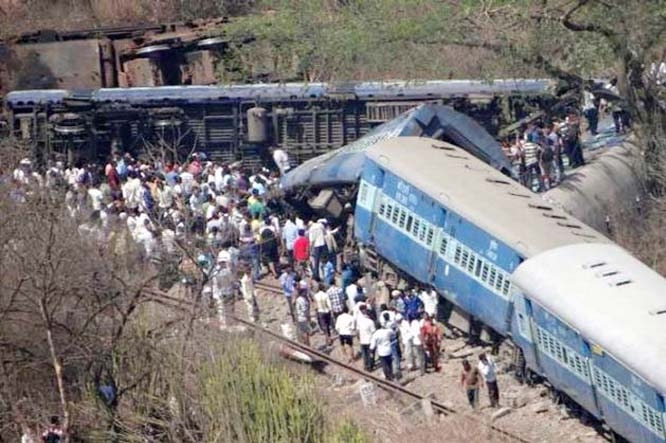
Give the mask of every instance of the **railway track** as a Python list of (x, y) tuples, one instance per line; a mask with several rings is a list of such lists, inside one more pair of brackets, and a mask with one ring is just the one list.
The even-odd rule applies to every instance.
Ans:
[[(436, 400), (408, 389), (399, 384), (389, 381), (331, 357), (325, 353), (283, 336), (266, 328), (234, 315), (230, 317), (236, 322), (255, 332), (259, 333), (293, 349), (308, 355), (313, 358), (359, 376), (392, 393), (397, 394), (416, 401), (428, 400), (434, 411), (448, 416), (460, 413), (456, 409)], [(464, 418), (472, 420), (511, 440), (522, 443), (532, 443), (531, 441), (503, 429), (487, 422), (478, 417), (467, 415)], [(172, 297), (161, 291), (151, 290), (146, 291), (159, 301), (168, 306), (180, 307), (184, 304), (191, 305), (188, 301)], [(255, 288), (282, 295), (281, 288), (267, 283), (257, 282)]]

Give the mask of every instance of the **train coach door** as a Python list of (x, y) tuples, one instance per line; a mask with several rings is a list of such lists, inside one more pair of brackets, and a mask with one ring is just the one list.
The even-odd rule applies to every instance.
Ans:
[(511, 329), (514, 341), (522, 350), (526, 365), (529, 368), (536, 369), (540, 368), (538, 357), (535, 347), (532, 314), (532, 305), (530, 300), (526, 298), (522, 292), (512, 284), (511, 291), (511, 298), (514, 316)]
[(434, 225), (434, 232), (432, 235), (428, 234), (427, 240), (428, 240), (430, 251), (428, 262), (428, 271), (429, 283), (436, 284), (437, 277), (437, 273), (444, 271), (444, 273), (448, 274), (448, 270), (444, 269), (437, 269), (442, 267), (437, 264), (445, 257), (448, 244), (448, 236), (446, 232), (447, 211), (443, 208), (439, 208), (435, 216)]
[(517, 288), (513, 287), (512, 291), (513, 309), (515, 313), (516, 324), (518, 332), (522, 339), (528, 341), (529, 343), (533, 343), (533, 336), (531, 328), (531, 304), (529, 300), (525, 298)]
[(373, 165), (366, 165), (360, 184), (357, 199), (354, 226), (355, 236), (360, 242), (368, 244), (373, 243), (376, 226), (377, 211), (379, 211), (382, 204), (382, 190), (384, 179), (385, 171)]

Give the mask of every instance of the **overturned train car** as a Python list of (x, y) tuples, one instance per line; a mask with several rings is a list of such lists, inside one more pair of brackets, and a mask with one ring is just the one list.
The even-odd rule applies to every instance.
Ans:
[(354, 197), (368, 149), (384, 140), (397, 137), (424, 137), (453, 143), (507, 175), (510, 175), (511, 165), (497, 141), (480, 125), (470, 117), (448, 106), (428, 104), (423, 104), (404, 113), (393, 120), (377, 127), (368, 134), (355, 142), (329, 153), (309, 160), (288, 173), (281, 179), (281, 188), (295, 202), (307, 201), (310, 209), (335, 217), (339, 217), (344, 204), (351, 202)]
[(215, 83), (215, 65), (220, 62), (228, 44), (222, 36), (210, 37), (221, 32), (227, 20), (222, 18), (181, 23), (136, 26), (108, 27), (70, 31), (43, 30), (25, 34), (0, 43), (0, 93), (18, 89), (93, 89), (103, 87), (121, 87), (175, 85), (205, 85)]
[(105, 157), (114, 149), (135, 152), (154, 145), (168, 146), (170, 151), (185, 153), (198, 150), (218, 159), (259, 159), (270, 145), (285, 148), (296, 163), (344, 146), (360, 138), (379, 125), (422, 103), (446, 103), (472, 116), (493, 132), (505, 124), (502, 115), (507, 120), (523, 117), (535, 109), (545, 107), (554, 100), (549, 80), (497, 80), (489, 83), (481, 81), (365, 82), (338, 84), (316, 83), (299, 83), (211, 86), (175, 86), (131, 88), (107, 88), (87, 90), (30, 90), (9, 92), (5, 100), (8, 130), (18, 137), (30, 141), (38, 157), (50, 158), (56, 155), (93, 159)]

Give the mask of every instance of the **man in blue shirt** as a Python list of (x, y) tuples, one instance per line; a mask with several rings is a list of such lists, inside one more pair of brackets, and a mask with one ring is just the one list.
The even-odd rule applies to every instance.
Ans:
[(292, 321), (296, 321), (294, 310), (293, 301), (293, 297), (295, 290), (295, 278), (296, 276), (291, 266), (287, 264), (279, 278), (279, 279), (284, 295), (287, 300), (290, 313)]
[(424, 306), (421, 300), (413, 291), (409, 291), (409, 292), (405, 301), (405, 309), (406, 317), (411, 320), (414, 319), (419, 318)]
[(352, 283), (354, 276), (354, 274), (352, 268), (348, 264), (344, 264), (343, 267), (341, 275), (342, 283), (342, 288), (344, 292), (348, 286)]
[(324, 276), (324, 282), (326, 286), (330, 286), (333, 282), (335, 278), (336, 269), (331, 259), (332, 254), (327, 254), (325, 257), (325, 262), (323, 270)]

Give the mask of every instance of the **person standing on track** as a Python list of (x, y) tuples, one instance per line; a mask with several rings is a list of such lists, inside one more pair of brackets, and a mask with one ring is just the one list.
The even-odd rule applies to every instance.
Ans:
[(291, 266), (285, 266), (281, 275), (279, 279), (285, 298), (287, 301), (290, 315), (293, 322), (295, 323), (296, 319), (294, 311), (294, 296), (296, 280), (296, 275)]
[(323, 289), (320, 282), (317, 286), (318, 290), (313, 297), (317, 313), (317, 318), (319, 327), (326, 336), (326, 342), (329, 347), (331, 343), (332, 309), (331, 302), (327, 293)]
[(412, 341), (412, 350), (416, 357), (415, 359), (418, 363), (415, 362), (415, 367), (418, 366), (421, 375), (425, 375), (426, 371), (426, 359), (421, 331), (423, 325), (423, 321), (418, 314), (417, 316), (411, 317), (410, 326)]
[(394, 379), (392, 363), (392, 343), (395, 338), (395, 332), (387, 326), (389, 322), (388, 314), (386, 314), (387, 317), (385, 322), (371, 336), (370, 351), (376, 351), (381, 362), (384, 376), (385, 379), (390, 381)]
[(245, 302), (247, 309), (248, 319), (255, 324), (259, 319), (259, 311), (256, 296), (254, 282), (251, 273), (251, 268), (246, 264), (244, 264), (241, 270), (242, 272), (242, 276), (240, 280), (240, 289), (242, 297)]
[(214, 269), (211, 276), (212, 284), (212, 294), (217, 306), (217, 313), (219, 324), (221, 329), (226, 328), (227, 324), (227, 315), (225, 305), (233, 300), (234, 292), (234, 285), (235, 281), (234, 276), (229, 267), (229, 263), (231, 258), (228, 252), (223, 250), (217, 255), (217, 265)]
[(433, 319), (428, 313), (424, 313), (424, 321), (421, 330), (422, 344), (432, 363), (435, 371), (440, 371), (441, 369), (439, 362), (439, 357), (442, 333), (440, 329), (436, 324)]
[(310, 335), (311, 331), (310, 326), (310, 303), (307, 296), (307, 290), (300, 288), (298, 290), (298, 295), (295, 303), (296, 319), (299, 339), (304, 344), (308, 346), (310, 345)]
[(338, 316), (342, 314), (344, 306), (346, 306), (345, 295), (341, 288), (333, 281), (328, 288), (326, 292), (330, 300), (333, 319), (334, 323), (336, 321)]
[(488, 389), (488, 393), (491, 407), (495, 408), (499, 406), (499, 391), (496, 376), (496, 367), (495, 363), (491, 357), (485, 353), (481, 353), (479, 356), (478, 370), (482, 375)]
[(336, 320), (335, 328), (339, 335), (339, 338), (343, 353), (347, 358), (349, 364), (354, 360), (353, 337), (356, 331), (356, 324), (353, 316), (349, 314), (349, 310), (348, 307), (343, 305), (342, 311)]
[(480, 381), (481, 377), (478, 368), (472, 366), (466, 358), (462, 361), (461, 384), (465, 390), (469, 403), (472, 409), (476, 409), (478, 402), (478, 393), (480, 385)]
[(305, 234), (305, 229), (298, 229), (298, 236), (294, 243), (293, 252), (294, 260), (296, 268), (299, 272), (305, 273), (309, 270), (310, 248), (310, 242), (308, 238)]
[(367, 307), (364, 303), (359, 306), (358, 314), (356, 320), (364, 366), (364, 369), (370, 373), (374, 367), (374, 354), (370, 348), (372, 336), (376, 329), (374, 321), (368, 316)]

